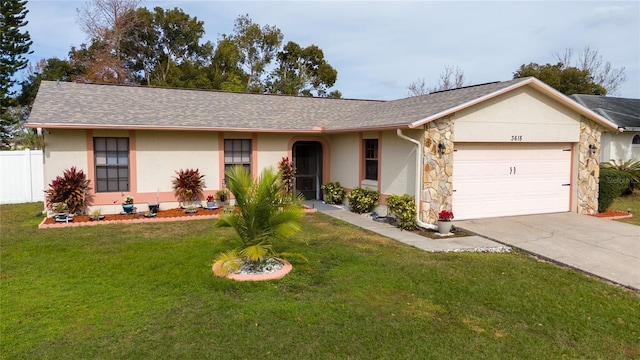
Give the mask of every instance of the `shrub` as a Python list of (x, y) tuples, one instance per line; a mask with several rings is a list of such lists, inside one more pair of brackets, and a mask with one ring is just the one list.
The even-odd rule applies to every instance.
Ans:
[(604, 167), (600, 169), (599, 193), (598, 204), (598, 212), (603, 212), (607, 210), (613, 202), (615, 198), (619, 197), (629, 186), (631, 179), (630, 175), (627, 173), (616, 169)]
[(283, 191), (289, 195), (293, 195), (294, 191), (294, 181), (295, 177), (296, 169), (293, 165), (293, 163), (289, 161), (288, 157), (283, 157), (279, 163), (278, 162), (278, 167), (280, 174), (281, 179), (283, 183)]
[(52, 209), (55, 204), (65, 204), (70, 213), (77, 214), (85, 209), (89, 195), (89, 181), (82, 170), (77, 171), (75, 167), (63, 171), (63, 176), (57, 176), (49, 185), (49, 189), (45, 190), (46, 198), (46, 205), (48, 209)]
[(377, 191), (361, 188), (358, 187), (350, 191), (346, 196), (349, 201), (349, 206), (351, 211), (359, 214), (371, 212), (377, 206), (380, 195)]
[(635, 190), (640, 188), (640, 160), (635, 160), (631, 159), (625, 162), (621, 160), (616, 161), (614, 160), (602, 164), (601, 168), (611, 169), (623, 172), (627, 174), (630, 179), (629, 184), (623, 191), (623, 194), (631, 194)]
[(173, 183), (173, 187), (174, 193), (179, 200), (179, 201), (186, 202), (198, 200), (202, 200), (203, 196), (204, 181), (203, 179), (204, 175), (199, 174), (199, 169), (190, 169), (176, 171), (177, 177), (174, 178)]
[(331, 204), (342, 204), (345, 197), (345, 189), (341, 186), (340, 182), (331, 182), (322, 185), (321, 188), (324, 194), (324, 202)]
[(390, 214), (393, 214), (396, 221), (396, 226), (403, 230), (414, 230), (417, 226), (417, 213), (415, 201), (413, 197), (407, 194), (401, 195), (389, 194), (386, 199), (388, 209)]

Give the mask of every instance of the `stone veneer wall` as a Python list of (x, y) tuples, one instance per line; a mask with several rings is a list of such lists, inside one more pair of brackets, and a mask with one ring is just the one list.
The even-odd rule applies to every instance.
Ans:
[[(582, 118), (580, 125), (580, 138), (578, 146), (579, 158), (578, 167), (577, 190), (577, 212), (581, 214), (593, 214), (597, 213), (598, 205), (599, 181), (599, 162), (601, 147), (601, 135), (603, 128), (592, 120)], [(594, 155), (589, 154), (589, 145), (595, 145), (597, 150)]]
[[(437, 223), (438, 214), (442, 209), (452, 210), (452, 188), (454, 135), (453, 130), (454, 120), (449, 117), (446, 117), (429, 123), (425, 124), (425, 137), (423, 149), (423, 165), (424, 163), (421, 215), (421, 220), (426, 223), (433, 224)], [(438, 154), (438, 144), (442, 142), (445, 146), (445, 153), (442, 155)]]

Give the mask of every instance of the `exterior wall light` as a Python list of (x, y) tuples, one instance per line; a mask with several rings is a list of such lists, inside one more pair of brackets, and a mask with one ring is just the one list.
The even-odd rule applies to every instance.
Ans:
[(437, 147), (437, 151), (439, 155), (443, 155), (445, 152), (446, 147), (445, 146), (443, 143), (438, 143)]
[(589, 153), (591, 156), (595, 155), (597, 149), (595, 145), (591, 144), (588, 149)]

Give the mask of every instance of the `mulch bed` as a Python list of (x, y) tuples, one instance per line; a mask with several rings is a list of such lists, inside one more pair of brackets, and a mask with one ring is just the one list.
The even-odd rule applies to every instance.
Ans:
[(632, 217), (632, 214), (623, 211), (613, 210), (608, 210), (604, 212), (591, 215), (592, 216), (600, 218), (609, 219), (616, 219), (627, 218)]
[(454, 235), (442, 236), (438, 235), (436, 231), (420, 228), (412, 231), (412, 232), (421, 236), (426, 237), (432, 239), (440, 239), (453, 238), (470, 236), (471, 235), (454, 227), (450, 230), (453, 234)]
[[(155, 217), (149, 218), (144, 218), (144, 213), (130, 214), (104, 214), (105, 219), (97, 221), (91, 220), (89, 215), (78, 215), (74, 216), (72, 223), (100, 223), (110, 221), (124, 222), (131, 221), (153, 221), (157, 219), (168, 219), (185, 220), (189, 218), (196, 218), (200, 217), (220, 214), (223, 210), (221, 209), (210, 210), (201, 208), (198, 209), (197, 213), (189, 214), (185, 213), (184, 209), (174, 208), (175, 209), (159, 210)], [(54, 225), (65, 224), (63, 223), (56, 223), (54, 218), (48, 218), (42, 223), (46, 225)]]
[[(56, 222), (54, 218), (47, 218), (40, 223), (39, 228), (51, 228), (71, 226), (88, 226), (101, 224), (118, 223), (126, 222), (131, 223), (144, 223), (193, 220), (202, 219), (212, 219), (217, 218), (219, 214), (223, 211), (223, 208), (213, 209), (198, 208), (196, 213), (185, 213), (184, 209), (178, 208), (161, 210), (153, 217), (145, 217), (144, 213), (128, 214), (104, 214), (104, 219), (98, 220), (91, 220), (89, 215), (75, 215), (70, 223), (60, 222)], [(305, 209), (305, 212), (315, 212), (316, 209)]]

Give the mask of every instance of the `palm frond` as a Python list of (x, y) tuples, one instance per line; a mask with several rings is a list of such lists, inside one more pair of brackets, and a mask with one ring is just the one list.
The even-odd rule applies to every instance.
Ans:
[(221, 262), (220, 267), (214, 267), (213, 270), (215, 276), (222, 277), (226, 276), (229, 272), (237, 270), (241, 267), (243, 263), (242, 259), (236, 250), (228, 250), (228, 251), (221, 253), (215, 258), (214, 263)]
[(243, 257), (254, 263), (260, 262), (268, 256), (272, 254), (272, 246), (267, 244), (262, 244), (260, 243), (243, 248), (239, 253)]

